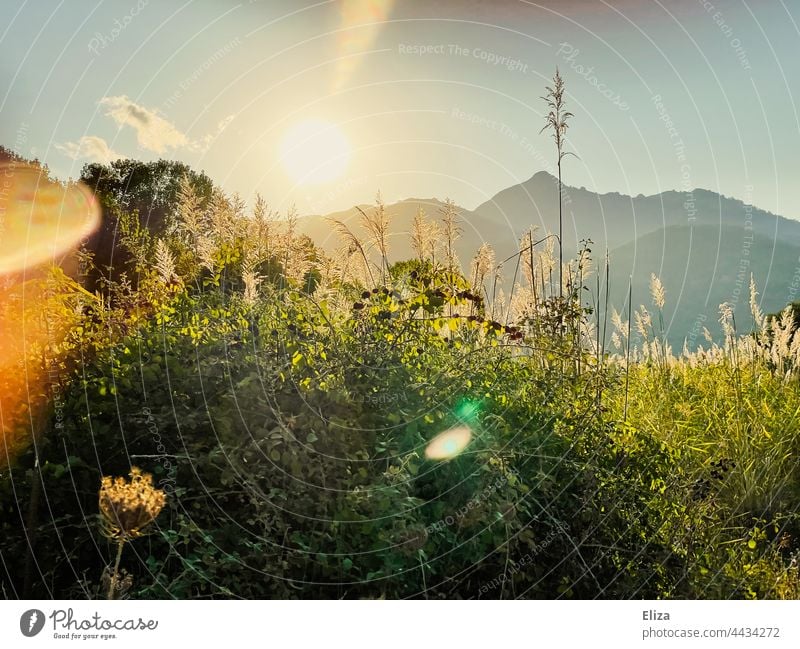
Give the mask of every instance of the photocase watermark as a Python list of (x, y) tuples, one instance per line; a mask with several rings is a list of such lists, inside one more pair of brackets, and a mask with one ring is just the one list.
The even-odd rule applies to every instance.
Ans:
[(743, 226), (744, 232), (735, 282), (734, 288), (731, 294), (731, 298), (727, 301), (734, 309), (739, 302), (743, 289), (749, 297), (749, 289), (750, 249), (754, 243), (753, 216), (752, 194), (754, 189), (752, 185), (746, 185), (744, 199), (744, 221)]
[(40, 609), (30, 609), (22, 614), (20, 618), (20, 630), (23, 635), (27, 637), (34, 637), (43, 629), (45, 622), (45, 615)]
[(149, 408), (145, 407), (142, 411), (144, 422), (148, 429), (153, 441), (156, 445), (157, 457), (166, 473), (165, 477), (159, 480), (158, 485), (168, 495), (174, 492), (177, 481), (177, 465), (172, 462), (161, 437), (158, 426)]
[[(557, 170), (552, 161), (552, 156), (545, 156), (534, 141), (522, 135), (504, 122), (486, 117), (477, 113), (466, 111), (458, 107), (453, 107), (449, 113), (452, 118), (468, 122), (492, 130), (512, 141), (532, 157), (539, 166), (551, 175), (556, 176)], [(565, 207), (571, 205), (572, 201), (566, 185), (562, 185), (561, 191), (562, 203)]]
[(88, 44), (88, 49), (96, 56), (101, 51), (117, 40), (120, 36), (145, 7), (149, 4), (149, 0), (138, 0), (136, 5), (121, 19), (115, 19), (113, 28), (107, 33), (95, 32)]
[(478, 47), (472, 48), (452, 43), (424, 44), (399, 43), (397, 52), (403, 55), (420, 56), (454, 56), (474, 59), (496, 67), (502, 67), (512, 72), (520, 72), (527, 75), (529, 65), (521, 60)]
[(693, 190), (691, 167), (686, 154), (686, 146), (660, 94), (656, 94), (651, 99), (660, 119), (664, 124), (674, 149), (676, 157), (680, 165), (681, 180), (680, 187), (686, 195), (683, 207), (687, 215), (687, 221), (693, 224), (696, 220), (697, 210)]
[(561, 56), (575, 74), (582, 77), (602, 95), (621, 110), (626, 112), (630, 108), (626, 101), (621, 98), (620, 94), (609, 88), (597, 78), (594, 73), (594, 66), (585, 67), (583, 64), (577, 62), (577, 59), (580, 54), (580, 50), (567, 42), (562, 42), (556, 54)]
[(705, 323), (707, 320), (707, 316), (700, 312), (695, 319), (688, 333), (686, 342), (688, 349), (694, 349), (696, 346), (697, 340), (700, 335), (705, 336)]
[(428, 525), (425, 529), (426, 534), (430, 535), (431, 533), (440, 531), (461, 521), (471, 512), (479, 507), (500, 489), (510, 482), (512, 476), (518, 480), (518, 474), (510, 468), (507, 473), (501, 476), (487, 486), (479, 493), (458, 510), (452, 514), (442, 518), (434, 523)]
[(800, 292), (800, 257), (798, 257), (797, 262), (791, 281), (787, 297), (786, 303), (794, 302)]
[(489, 582), (482, 585), (477, 594), (482, 595), (503, 585), (509, 578), (522, 571), (524, 567), (532, 563), (535, 558), (552, 544), (559, 535), (565, 533), (560, 523), (556, 523), (556, 529), (552, 530), (538, 543), (533, 546), (532, 550), (517, 560), (510, 560), (508, 570)]
[[(6, 227), (7, 204), (10, 196), (11, 189), (14, 183), (13, 178), (18, 164), (16, 159), (13, 157), (9, 161), (5, 163), (3, 172), (0, 178), (0, 236), (2, 236)], [(29, 126), (27, 123), (23, 122), (17, 130), (14, 141), (10, 146), (9, 150), (13, 156), (22, 157), (22, 151), (24, 146), (27, 142), (27, 137)]]
[(353, 403), (360, 403), (372, 405), (395, 405), (401, 403), (408, 403), (408, 396), (403, 393), (366, 393), (353, 395), (352, 400)]
[[(59, 365), (57, 359), (52, 359), (48, 364), (48, 381), (52, 399), (54, 420), (53, 427), (57, 430), (62, 430), (64, 427), (64, 401), (62, 395), (62, 378)], [(47, 279), (46, 286), (46, 301), (49, 305), (56, 295), (58, 287), (53, 275), (49, 274)], [(47, 330), (48, 342), (52, 349), (56, 349), (59, 345), (54, 334), (54, 326), (48, 326)]]
[(191, 74), (178, 83), (178, 88), (163, 103), (163, 108), (171, 108), (181, 99), (186, 91), (192, 86), (207, 72), (235, 49), (242, 44), (241, 38), (237, 36), (218, 49), (193, 70)]
[(734, 30), (726, 21), (723, 15), (712, 3), (707, 0), (698, 0), (699, 4), (703, 7), (717, 25), (722, 33), (728, 40), (730, 47), (734, 50), (736, 57), (739, 61), (742, 68), (746, 71), (751, 71), (752, 67), (748, 58), (747, 52), (743, 47), (740, 39), (734, 35)]
[(76, 616), (72, 608), (66, 609), (55, 609), (48, 615), (38, 609), (31, 609), (24, 612), (20, 618), (20, 632), (27, 637), (33, 637), (39, 634), (44, 628), (48, 617), (52, 625), (52, 638), (59, 640), (110, 640), (118, 638), (118, 632), (155, 631), (159, 624), (159, 620), (138, 618), (107, 618), (96, 612), (91, 616), (84, 618)]

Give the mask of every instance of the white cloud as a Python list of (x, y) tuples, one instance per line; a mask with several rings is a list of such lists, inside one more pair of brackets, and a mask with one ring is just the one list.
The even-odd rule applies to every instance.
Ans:
[(74, 160), (83, 159), (108, 164), (112, 161), (127, 157), (112, 150), (103, 138), (96, 136), (83, 136), (76, 142), (67, 142), (55, 145), (55, 148)]
[(175, 149), (187, 147), (191, 148), (192, 144), (186, 135), (180, 131), (171, 123), (154, 111), (135, 103), (126, 96), (105, 97), (99, 103), (107, 107), (107, 113), (120, 127), (128, 125), (137, 131), (137, 140), (140, 147), (158, 153), (163, 153), (168, 149)]
[[(215, 131), (197, 140), (192, 140), (155, 111), (135, 103), (127, 97), (123, 96), (105, 97), (99, 103), (107, 108), (106, 115), (112, 118), (119, 127), (129, 126), (136, 131), (138, 144), (141, 148), (160, 154), (170, 150), (181, 149), (206, 152), (236, 116), (231, 114), (219, 122)], [(91, 135), (81, 137), (76, 143), (71, 141), (56, 145), (57, 149), (72, 159), (86, 159), (107, 164), (115, 160), (126, 157), (112, 150), (103, 138)]]
[(120, 127), (127, 125), (135, 129), (137, 133), (137, 140), (140, 147), (160, 154), (169, 149), (184, 149), (205, 152), (232, 121), (236, 115), (229, 115), (219, 123), (215, 132), (207, 135), (195, 141), (191, 139), (158, 113), (134, 102), (126, 95), (102, 98), (100, 104), (107, 107), (106, 115), (110, 116)]

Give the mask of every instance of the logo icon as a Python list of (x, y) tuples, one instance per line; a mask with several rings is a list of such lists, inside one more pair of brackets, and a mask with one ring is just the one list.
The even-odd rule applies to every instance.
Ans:
[(30, 609), (22, 614), (20, 621), (20, 629), (23, 635), (27, 637), (32, 637), (37, 635), (42, 629), (45, 623), (45, 616), (43, 612), (37, 609)]

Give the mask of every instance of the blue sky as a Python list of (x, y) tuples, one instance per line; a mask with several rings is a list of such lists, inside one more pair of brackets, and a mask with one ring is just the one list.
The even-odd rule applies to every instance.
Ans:
[[(301, 213), (330, 211), (370, 201), (379, 188), (389, 201), (409, 197), (449, 196), (468, 209), (553, 163), (551, 143), (543, 133), (543, 87), (558, 64), (567, 85), (569, 107), (576, 114), (567, 138), (577, 156), (565, 162), (565, 182), (602, 192), (644, 193), (705, 187), (790, 217), (800, 218), (800, 122), (797, 101), (800, 97), (800, 2), (736, 0), (502, 2), (282, 2), (169, 1), (3, 0), (0, 16), (0, 143), (44, 160), (60, 176), (77, 176), (83, 163), (117, 156), (179, 159), (207, 172), (227, 190), (249, 199), (258, 191), (279, 210), (295, 204)], [(311, 141), (314, 158), (334, 157), (324, 182), (309, 182), (281, 161), (286, 136), (298, 123), (328, 123), (347, 147)]]

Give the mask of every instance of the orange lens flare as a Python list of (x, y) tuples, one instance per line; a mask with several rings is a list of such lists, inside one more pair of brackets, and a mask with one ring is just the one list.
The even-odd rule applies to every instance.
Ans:
[(64, 184), (50, 180), (44, 171), (35, 166), (19, 163), (0, 164), (0, 275), (15, 273), (49, 260), (55, 261), (96, 229), (100, 221), (100, 210), (97, 200), (87, 188), (78, 183)]
[(36, 273), (19, 282), (16, 274), (46, 262), (56, 262), (96, 229), (100, 221), (100, 208), (93, 194), (81, 184), (56, 182), (48, 178), (46, 172), (34, 165), (13, 162), (0, 164), (0, 470), (35, 438), (44, 433), (49, 419), (48, 404), (59, 409), (60, 353), (65, 333), (78, 317), (74, 305), (67, 302), (78, 286), (57, 267), (46, 274)]

